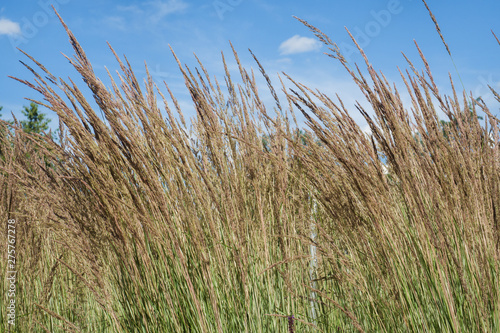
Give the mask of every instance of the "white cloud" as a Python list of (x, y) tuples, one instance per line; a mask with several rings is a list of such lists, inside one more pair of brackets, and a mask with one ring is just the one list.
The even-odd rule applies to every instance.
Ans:
[(4, 18), (0, 18), (0, 35), (17, 35), (21, 34), (21, 29), (19, 23)]
[(368, 124), (362, 127), (362, 131), (369, 137), (373, 134), (370, 126)]
[(292, 54), (299, 53), (308, 52), (312, 51), (317, 50), (321, 47), (321, 43), (317, 40), (313, 38), (305, 37), (301, 37), (300, 35), (296, 35), (281, 43), (279, 49), (282, 55)]

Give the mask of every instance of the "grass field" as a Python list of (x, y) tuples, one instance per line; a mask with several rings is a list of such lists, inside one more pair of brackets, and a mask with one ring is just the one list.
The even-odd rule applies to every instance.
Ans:
[[(499, 121), (477, 97), (454, 89), (453, 97), (440, 94), (423, 55), (424, 71), (411, 64), (398, 91), (408, 93), (412, 104), (404, 104), (397, 89), (366, 62), (366, 71), (354, 69), (343, 57), (336, 45), (322, 32), (304, 22), (349, 73), (374, 110), (347, 110), (340, 99), (312, 90), (284, 75), (281, 82), (272, 82), (256, 60), (277, 103), (265, 106), (258, 94), (254, 73), (241, 67), (236, 50), (233, 55), (242, 75), (233, 78), (226, 67), (224, 82), (216, 82), (200, 63), (197, 69), (179, 66), (196, 108), (192, 141), (186, 134), (187, 126), (180, 108), (168, 87), (156, 87), (150, 75), (143, 84), (126, 61), (116, 57), (122, 70), (109, 89), (96, 77), (82, 47), (64, 24), (76, 55), (70, 60), (86, 84), (84, 93), (73, 81), (58, 79), (29, 56), (37, 79), (23, 82), (41, 93), (40, 103), (58, 114), (63, 131), (61, 142), (55, 143), (39, 135), (28, 135), (2, 121), (0, 172), (0, 218), (5, 232), (0, 233), (0, 252), (7, 257), (9, 219), (15, 220), (16, 252), (16, 326), (8, 324), (9, 280), (1, 290), (0, 323), (1, 331), (30, 332), (500, 332), (500, 196)], [(373, 133), (368, 137), (352, 117), (360, 111)], [(308, 129), (299, 132), (295, 118), (297, 111), (306, 116)], [(7, 277), (8, 261), (0, 260), (0, 268)], [(91, 91), (98, 111), (85, 97)], [(447, 123), (440, 121), (438, 111), (445, 112)], [(285, 99), (279, 99), (275, 89), (282, 89)], [(481, 124), (476, 116), (480, 112), (486, 118)]]

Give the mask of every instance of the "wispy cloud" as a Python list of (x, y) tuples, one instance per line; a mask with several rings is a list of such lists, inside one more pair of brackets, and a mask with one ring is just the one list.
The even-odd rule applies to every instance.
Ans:
[(168, 15), (181, 12), (188, 8), (188, 4), (182, 0), (154, 0), (145, 2), (140, 5), (118, 6), (118, 10), (129, 12), (137, 16), (144, 16), (152, 22), (157, 23), (158, 22)]
[(318, 50), (321, 46), (320, 42), (313, 38), (305, 37), (301, 37), (300, 35), (296, 35), (281, 43), (279, 49), (282, 55), (286, 55), (291, 54), (308, 52)]
[(0, 35), (17, 35), (21, 34), (21, 29), (19, 23), (10, 20), (5, 18), (0, 18)]
[(292, 64), (293, 62), (291, 58), (285, 57), (277, 60), (276, 59), (276, 63), (285, 64)]
[(122, 30), (122, 31), (126, 30), (126, 27), (125, 18), (124, 18), (120, 16), (108, 16), (103, 19), (103, 22), (110, 27), (117, 30)]
[(157, 0), (159, 1), (154, 1), (150, 3), (153, 7), (155, 9), (155, 13), (150, 17), (154, 20), (158, 21), (170, 14), (184, 11), (188, 6), (188, 4), (182, 0), (171, 0), (165, 1)]

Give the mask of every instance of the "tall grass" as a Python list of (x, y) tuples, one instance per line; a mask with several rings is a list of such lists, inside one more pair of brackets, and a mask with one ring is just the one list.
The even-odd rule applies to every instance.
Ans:
[[(418, 71), (409, 60), (409, 71), (401, 74), (412, 105), (404, 105), (399, 92), (366, 61), (368, 76), (348, 65), (336, 45), (319, 30), (302, 21), (332, 51), (331, 56), (343, 65), (375, 111), (373, 115), (357, 104), (374, 134), (366, 136), (342, 102), (287, 78), (289, 83), (279, 82), (286, 99), (280, 100), (266, 72), (255, 58), (277, 104), (266, 107), (259, 95), (254, 74), (242, 67), (235, 49), (232, 55), (238, 65), (240, 78), (231, 77), (224, 56), (224, 83), (211, 78), (201, 63), (194, 70), (177, 62), (197, 111), (192, 123), (197, 144), (186, 135), (187, 125), (181, 110), (169, 87), (157, 87), (148, 73), (144, 84), (136, 77), (129, 63), (115, 55), (122, 71), (108, 89), (96, 75), (79, 42), (61, 19), (76, 54), (68, 59), (85, 82), (105, 120), (100, 118), (75, 81), (58, 79), (30, 56), (37, 69), (25, 65), (36, 78), (31, 81), (17, 79), (42, 94), (42, 104), (58, 114), (63, 131), (60, 143), (21, 133), (3, 135), (1, 168), (2, 194), (0, 216), (18, 220), (18, 304), (15, 331), (138, 332), (243, 332), (442, 331), (499, 332), (499, 155), (498, 120), (481, 101), (473, 104), (474, 115), (480, 110), (487, 114), (484, 126), (469, 114), (467, 94), (441, 95), (422, 54), (426, 72)], [(295, 113), (299, 111), (307, 118), (307, 135), (298, 135)], [(316, 281), (310, 282), (310, 260), (317, 260)], [(451, 122), (445, 128), (440, 121), (436, 110), (442, 110)], [(7, 330), (4, 307), (0, 307), (3, 328)], [(0, 250), (5, 254), (6, 234), (2, 234)], [(309, 245), (317, 247), (317, 258), (311, 258)], [(310, 238), (312, 222), (318, 235)]]

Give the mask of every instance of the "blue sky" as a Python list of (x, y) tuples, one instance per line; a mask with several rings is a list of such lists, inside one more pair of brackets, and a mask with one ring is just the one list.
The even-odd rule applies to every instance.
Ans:
[[(338, 93), (357, 120), (364, 123), (353, 106), (356, 100), (366, 104), (354, 84), (336, 61), (323, 54), (326, 50), (306, 27), (291, 16), (300, 17), (325, 32), (353, 62), (363, 64), (344, 28), (349, 28), (357, 38), (375, 68), (382, 71), (390, 81), (401, 83), (396, 67), (408, 68), (401, 51), (413, 60), (418, 69), (422, 68), (413, 40), (418, 42), (428, 60), (437, 83), (443, 93), (449, 93), (448, 72), (454, 77), (456, 87), (462, 89), (458, 73), (466, 90), (483, 97), (495, 114), (498, 108), (487, 88), (488, 84), (500, 90), (500, 48), (491, 33), (492, 29), (500, 38), (500, 1), (428, 0), (451, 51), (456, 68), (448, 55), (422, 2), (415, 0), (290, 1), (250, 0), (155, 0), (145, 1), (121, 0), (84, 1), (70, 0), (25, 0), (0, 3), (0, 105), (4, 107), (2, 119), (11, 119), (10, 111), (20, 118), (22, 106), (30, 103), (23, 98), (41, 98), (36, 92), (7, 77), (9, 75), (25, 79), (34, 77), (18, 62), (27, 60), (15, 47), (21, 48), (43, 64), (57, 77), (78, 79), (78, 75), (61, 53), (73, 55), (67, 36), (49, 6), (54, 5), (84, 48), (93, 65), (97, 75), (107, 84), (106, 66), (112, 73), (119, 68), (106, 44), (107, 40), (120, 55), (125, 54), (138, 75), (145, 75), (144, 62), (148, 65), (156, 82), (165, 80), (180, 101), (187, 118), (194, 116), (194, 110), (169, 47), (170, 44), (182, 62), (193, 67), (197, 65), (193, 53), (199, 57), (211, 75), (223, 82), (223, 70), (220, 51), (224, 52), (232, 70), (236, 69), (228, 41), (233, 43), (245, 67), (258, 70), (247, 49), (252, 49), (278, 88), (277, 73), (285, 72), (298, 81), (331, 95)], [(264, 99), (272, 106), (270, 97), (264, 93)], [(267, 91), (261, 79), (262, 87), (259, 91)], [(50, 127), (57, 128), (55, 118)], [(53, 113), (45, 109), (53, 119)]]

